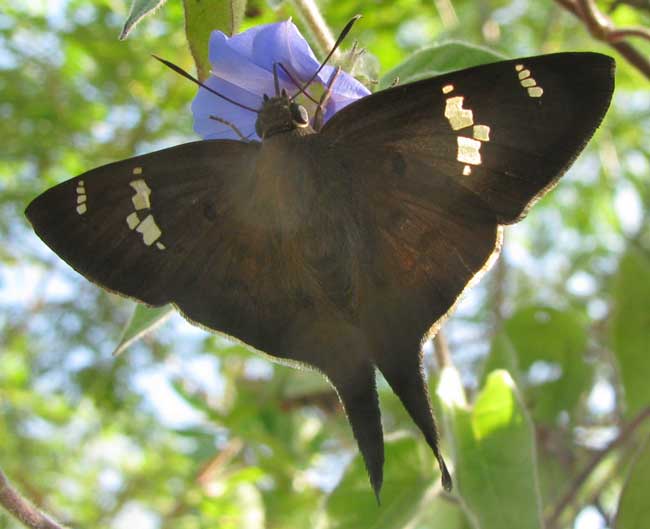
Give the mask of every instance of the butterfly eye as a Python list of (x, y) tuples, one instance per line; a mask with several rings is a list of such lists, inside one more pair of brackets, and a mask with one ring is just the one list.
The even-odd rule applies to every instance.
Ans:
[(290, 108), (293, 122), (296, 126), (301, 127), (306, 127), (309, 123), (309, 116), (307, 110), (301, 105), (294, 103), (292, 103)]

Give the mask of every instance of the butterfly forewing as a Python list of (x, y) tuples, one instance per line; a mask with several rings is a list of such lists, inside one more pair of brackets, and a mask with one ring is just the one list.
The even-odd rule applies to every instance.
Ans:
[(613, 89), (613, 60), (607, 56), (591, 53), (562, 53), (489, 64), (386, 90), (347, 107), (333, 117), (321, 132), (338, 145), (354, 145), (361, 152), (376, 149), (395, 149), (407, 159), (418, 159), (430, 165), (430, 178), (454, 179), (486, 202), (502, 224), (512, 223), (524, 216), (529, 206), (555, 183), (580, 152), (601, 121), (608, 107)]
[(257, 319), (256, 312), (237, 290), (238, 285), (256, 282), (255, 272), (241, 263), (255, 243), (254, 233), (246, 223), (245, 198), (250, 195), (259, 144), (230, 141), (206, 141), (187, 144), (100, 167), (56, 186), (34, 200), (25, 211), (36, 232), (53, 250), (82, 275), (110, 290), (153, 305), (175, 302), (191, 320), (217, 330), (235, 335), (259, 347), (258, 332), (245, 324)]

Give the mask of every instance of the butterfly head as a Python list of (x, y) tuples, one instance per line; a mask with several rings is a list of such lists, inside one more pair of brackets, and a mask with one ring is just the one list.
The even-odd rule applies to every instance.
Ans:
[(256, 123), (256, 132), (260, 138), (265, 139), (276, 134), (299, 129), (309, 130), (310, 126), (309, 115), (305, 107), (291, 100), (284, 89), (278, 96), (270, 97), (264, 94), (263, 103), (258, 115)]

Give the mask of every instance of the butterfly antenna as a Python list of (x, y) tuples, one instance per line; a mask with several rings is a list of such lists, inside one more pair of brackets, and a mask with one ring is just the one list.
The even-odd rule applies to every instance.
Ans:
[[(287, 76), (291, 82), (296, 88), (300, 88), (300, 84), (292, 75), (286, 67), (280, 62), (278, 65), (284, 72)], [(307, 98), (315, 104), (319, 104), (319, 101), (312, 96), (305, 90), (304, 94)]]
[(303, 86), (299, 88), (297, 93), (293, 95), (291, 99), (292, 101), (302, 93), (304, 93), (307, 88), (314, 80), (324, 67), (348, 34), (354, 24), (362, 15), (356, 15), (346, 24), (329, 53), (311, 77)]
[(255, 113), (258, 114), (259, 110), (253, 108), (238, 102), (216, 91), (200, 81), (189, 73), (178, 66), (153, 54), (152, 57), (159, 61), (172, 70), (210, 92), (232, 104)]

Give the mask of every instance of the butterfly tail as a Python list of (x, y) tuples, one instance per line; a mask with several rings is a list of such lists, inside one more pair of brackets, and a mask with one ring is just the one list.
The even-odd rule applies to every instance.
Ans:
[(401, 355), (397, 354), (378, 359), (377, 364), (380, 370), (395, 393), (400, 399), (408, 413), (421, 431), (436, 457), (441, 473), (441, 482), (445, 490), (449, 492), (452, 488), (452, 479), (440, 451), (438, 430), (431, 406), (429, 394), (424, 376), (421, 353), (409, 351)]
[(384, 449), (380, 410), (375, 378), (375, 368), (368, 354), (369, 346), (365, 336), (358, 328), (338, 319), (329, 320), (304, 310), (294, 321), (287, 334), (285, 349), (290, 352), (290, 358), (314, 367), (324, 374), (335, 388), (343, 406), (365, 464), (371, 484), (378, 501), (383, 479)]
[(370, 482), (378, 502), (383, 480), (384, 446), (379, 404), (375, 381), (374, 367), (369, 364), (363, 368), (363, 373), (356, 372), (354, 383), (343, 382), (335, 385), (361, 453), (369, 476)]

